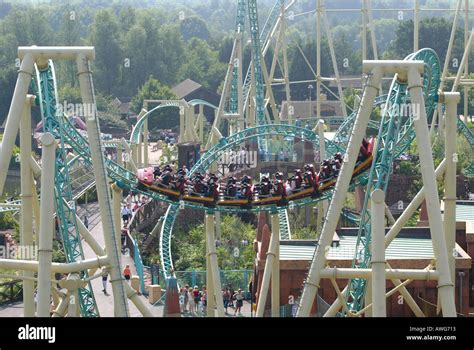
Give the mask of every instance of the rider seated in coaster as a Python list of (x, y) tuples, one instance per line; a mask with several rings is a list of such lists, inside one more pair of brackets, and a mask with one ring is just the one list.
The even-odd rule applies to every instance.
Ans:
[(204, 188), (204, 184), (203, 184), (201, 179), (199, 178), (195, 178), (192, 182), (192, 188), (193, 192), (198, 193), (202, 193), (202, 192)]
[(299, 190), (303, 181), (302, 175), (301, 174), (301, 170), (296, 168), (294, 177), (295, 188), (293, 189)]
[(261, 183), (257, 186), (259, 187), (256, 186), (256, 189), (258, 189), (258, 194), (261, 195), (266, 196), (270, 194), (271, 188), (271, 183), (267, 176), (263, 176), (262, 179)]
[(236, 180), (235, 177), (231, 176), (227, 179), (227, 185), (234, 184), (234, 185), (236, 184)]
[(160, 184), (161, 183), (161, 179), (160, 176), (157, 175), (156, 174), (153, 182), (153, 185), (156, 186)]
[(333, 170), (337, 176), (342, 166), (343, 161), (343, 157), (341, 153), (342, 152), (337, 152), (334, 157), (334, 159)]
[(215, 191), (218, 187), (218, 179), (216, 175), (212, 173), (208, 175), (210, 176), (209, 177), (206, 182), (207, 186), (207, 190), (206, 195), (211, 196), (211, 195), (215, 195)]
[(183, 167), (178, 170), (177, 173), (179, 175), (181, 175), (186, 176), (188, 173), (188, 171), (185, 165), (183, 165)]
[(241, 186), (240, 194), (240, 198), (243, 199), (247, 199), (251, 200), (252, 198), (252, 192), (251, 185), (247, 183), (243, 183)]
[(361, 162), (368, 158), (369, 156), (369, 154), (368, 149), (369, 145), (368, 141), (364, 138), (361, 145), (358, 157), (357, 162)]
[(174, 188), (180, 192), (180, 194), (184, 194), (187, 181), (184, 175), (178, 175), (177, 179), (174, 183)]
[(315, 187), (316, 179), (309, 170), (304, 173), (304, 186), (308, 188), (309, 187)]
[(314, 165), (312, 164), (306, 164), (304, 167), (305, 174), (306, 172), (310, 172), (314, 179), (316, 179), (316, 173), (314, 169)]
[(167, 186), (169, 186), (170, 182), (173, 180), (173, 176), (171, 172), (169, 171), (164, 171), (161, 177), (161, 184)]
[(170, 165), (167, 164), (163, 169), (163, 172), (169, 171), (167, 172), (173, 172), (173, 170)]
[(227, 197), (232, 197), (232, 198), (236, 197), (237, 193), (237, 187), (232, 183), (230, 183), (226, 188), (224, 194)]
[(282, 197), (285, 193), (285, 186), (283, 182), (283, 174), (282, 172), (278, 172), (274, 174), (275, 179), (272, 184), (273, 186), (273, 191), (275, 195), (282, 195)]
[(156, 180), (157, 175), (158, 177), (161, 176), (162, 172), (159, 167), (160, 166), (157, 166), (155, 167), (154, 168), (153, 174)]
[(326, 159), (326, 160), (323, 161), (321, 165), (320, 178), (323, 180), (325, 180), (331, 177), (331, 170), (330, 161)]
[(252, 180), (250, 176), (247, 175), (243, 176), (243, 177), (241, 181), (242, 186), (243, 184), (247, 184), (251, 185)]

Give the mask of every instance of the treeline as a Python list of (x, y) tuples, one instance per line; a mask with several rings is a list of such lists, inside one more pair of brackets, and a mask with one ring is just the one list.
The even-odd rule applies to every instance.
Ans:
[[(193, 79), (212, 91), (220, 93), (232, 47), (232, 33), (235, 23), (236, 1), (231, 0), (166, 2), (146, 1), (127, 1), (111, 3), (91, 0), (88, 7), (85, 1), (37, 7), (2, 5), (0, 11), (0, 124), (7, 114), (16, 78), (17, 66), (16, 58), (18, 45), (93, 45), (96, 49), (96, 58), (93, 64), (95, 84), (98, 97), (98, 107), (105, 115), (113, 115), (112, 122), (117, 122), (118, 112), (111, 101), (116, 97), (149, 97), (144, 94), (156, 85), (164, 95), (170, 97), (170, 87), (187, 78)], [(300, 51), (304, 53), (315, 70), (316, 50), (314, 31), (314, 14), (301, 19), (289, 20), (288, 49), (290, 79), (294, 81), (311, 79), (315, 77)], [(352, 21), (343, 22), (331, 14), (330, 19), (338, 67), (342, 75), (361, 75), (360, 29), (359, 14), (352, 14)], [(379, 58), (404, 58), (413, 46), (413, 24), (411, 20), (401, 20), (394, 18), (380, 18), (375, 20), (375, 28), (379, 53)], [(422, 19), (420, 30), (420, 47), (431, 47), (437, 52), (443, 62), (449, 39), (451, 24), (450, 20), (438, 17)], [(56, 66), (61, 98), (73, 103), (80, 98), (74, 64), (70, 62), (58, 62)], [(322, 40), (322, 76), (330, 76), (334, 74), (326, 36)], [(463, 29), (457, 31), (450, 68), (454, 72), (462, 57)], [(293, 84), (292, 89), (292, 100), (303, 100), (309, 98), (308, 84)], [(260, 23), (262, 27), (273, 1), (259, 2)], [(314, 1), (302, 1), (294, 11), (310, 9)], [(250, 45), (246, 45), (244, 56), (244, 70), (248, 66), (250, 59)], [(278, 103), (284, 98), (283, 87), (277, 85), (275, 92)], [(266, 59), (269, 68), (272, 56), (271, 51)], [(144, 86), (151, 76), (156, 80)], [(474, 61), (474, 54), (470, 58), (471, 68)], [(154, 98), (161, 94), (152, 90)], [(371, 48), (369, 34), (367, 47)], [(384, 5), (390, 5), (391, 1), (385, 1)], [(369, 50), (368, 58), (373, 57)]]

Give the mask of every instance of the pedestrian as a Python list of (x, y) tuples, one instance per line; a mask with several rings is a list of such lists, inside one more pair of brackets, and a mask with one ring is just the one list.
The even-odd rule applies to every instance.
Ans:
[(87, 215), (84, 215), (83, 217), (83, 221), (84, 225), (86, 228), (87, 229), (89, 228), (89, 224)]
[(196, 311), (199, 311), (200, 305), (200, 303), (202, 295), (198, 288), (198, 286), (194, 286), (193, 292), (192, 292), (194, 300), (195, 306)]
[(102, 273), (102, 278), (103, 290), (104, 295), (108, 296), (109, 294), (107, 292), (107, 288), (108, 272), (106, 268), (103, 268)]
[(129, 212), (127, 208), (127, 207), (126, 203), (121, 210), (121, 214), (123, 222), (124, 225), (128, 224), (129, 217), (128, 214)]
[(188, 296), (189, 310), (191, 314), (194, 314), (196, 310), (196, 305), (194, 297), (193, 290), (190, 286), (188, 289)]
[(229, 303), (230, 297), (230, 293), (228, 289), (229, 288), (226, 288), (222, 290), (223, 300), (224, 307), (225, 309), (225, 313), (227, 314)]
[(131, 273), (130, 266), (128, 265), (127, 264), (123, 271), (123, 274), (126, 280), (129, 281), (130, 281)]
[(243, 301), (244, 297), (241, 289), (239, 288), (237, 293), (235, 293), (234, 297), (236, 301), (236, 306), (234, 311), (234, 315), (238, 314), (241, 315), (241, 309), (243, 305)]

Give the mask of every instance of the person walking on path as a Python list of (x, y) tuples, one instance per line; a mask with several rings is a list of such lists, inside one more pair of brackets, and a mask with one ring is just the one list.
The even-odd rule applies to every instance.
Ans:
[(131, 273), (130, 266), (128, 265), (127, 264), (123, 271), (123, 274), (126, 280), (129, 281), (130, 281)]
[(102, 278), (103, 290), (104, 295), (108, 296), (109, 294), (107, 292), (107, 288), (108, 272), (106, 268), (105, 267), (102, 271)]
[(89, 228), (89, 223), (87, 215), (84, 215), (83, 217), (83, 221), (84, 225), (88, 230)]
[(243, 306), (243, 302), (244, 296), (241, 289), (239, 288), (237, 293), (235, 293), (234, 297), (236, 301), (236, 306), (234, 311), (234, 315), (238, 314), (241, 315), (241, 307)]

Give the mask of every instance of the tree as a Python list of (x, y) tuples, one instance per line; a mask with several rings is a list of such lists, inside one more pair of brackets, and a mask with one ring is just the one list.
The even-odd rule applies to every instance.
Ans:
[[(68, 6), (61, 10), (61, 22), (58, 37), (58, 45), (67, 46), (78, 46), (81, 44), (80, 23), (79, 15), (75, 8)], [(63, 84), (67, 84), (74, 87), (77, 83), (75, 63), (74, 61), (59, 61), (55, 66), (58, 76)]]
[[(255, 253), (251, 244), (255, 237), (255, 229), (253, 225), (244, 222), (238, 216), (230, 215), (223, 215), (221, 218), (221, 236), (220, 240), (216, 242), (216, 250), (218, 258), (219, 266), (222, 270), (247, 269), (252, 269)], [(175, 270), (181, 271), (188, 270), (202, 270), (206, 269), (206, 239), (204, 225), (200, 224), (185, 232), (181, 231), (177, 233), (175, 238), (173, 252), (176, 252), (175, 266)]]
[(178, 74), (180, 80), (191, 79), (201, 84), (205, 87), (215, 92), (224, 78), (226, 71), (226, 64), (219, 61), (217, 52), (212, 49), (207, 42), (194, 38), (189, 43), (185, 54), (186, 58), (185, 63), (180, 68)]
[(96, 49), (96, 57), (93, 65), (96, 67), (95, 79), (95, 83), (99, 89), (108, 95), (112, 94), (117, 91), (119, 86), (120, 68), (123, 58), (122, 49), (117, 34), (119, 31), (119, 27), (116, 16), (109, 9), (98, 11), (94, 19), (91, 29), (90, 40)]
[(187, 41), (193, 38), (196, 38), (207, 41), (210, 37), (210, 34), (205, 22), (201, 18), (194, 16), (190, 17), (187, 17), (181, 21), (180, 26), (181, 33), (185, 41)]
[(150, 76), (146, 83), (142, 86), (137, 94), (133, 98), (131, 104), (131, 110), (138, 114), (142, 108), (144, 99), (157, 99), (168, 100), (177, 99), (177, 97), (171, 89), (167, 86), (162, 85), (159, 81), (152, 76)]

